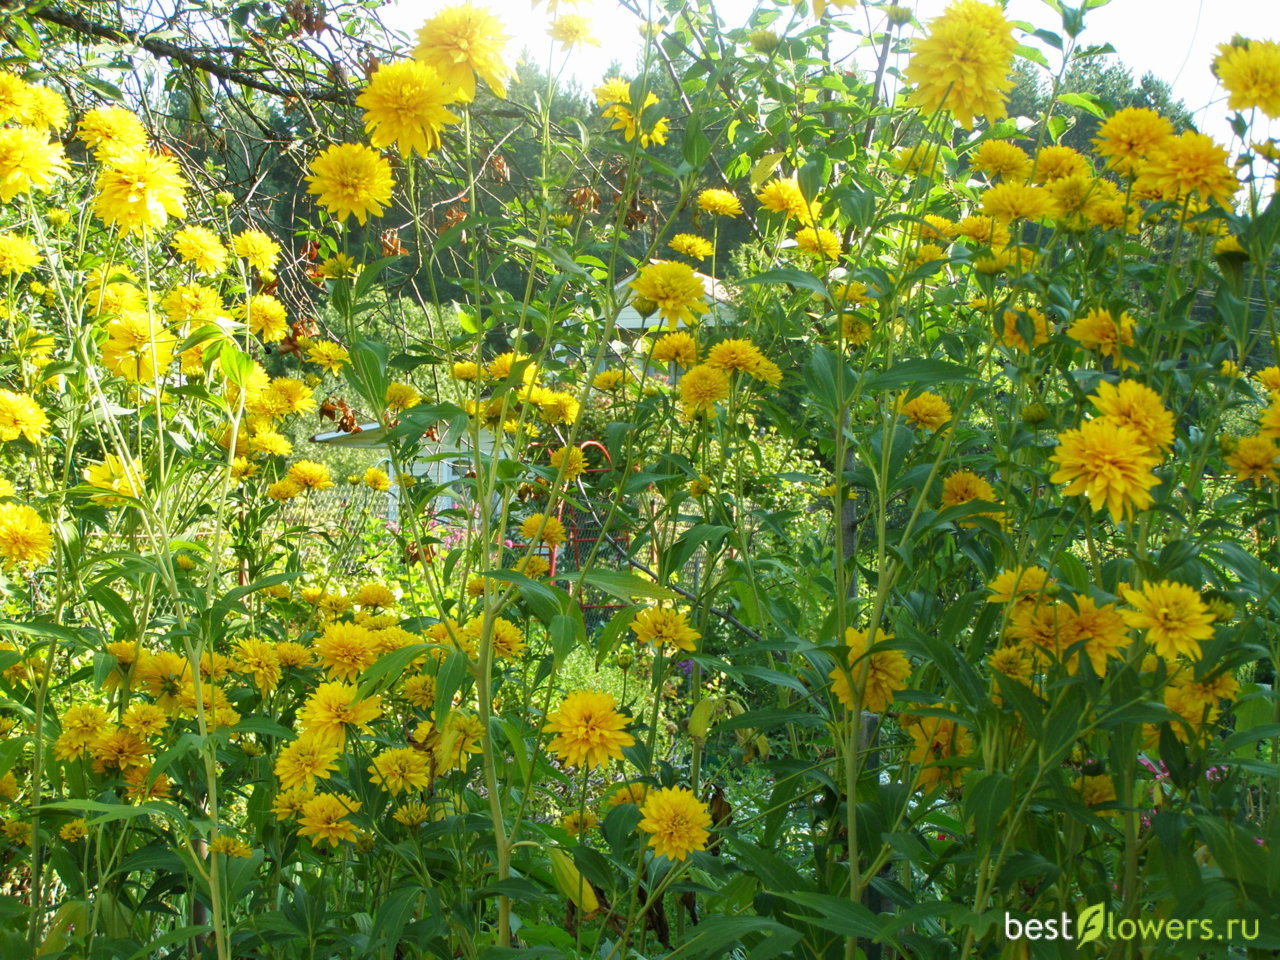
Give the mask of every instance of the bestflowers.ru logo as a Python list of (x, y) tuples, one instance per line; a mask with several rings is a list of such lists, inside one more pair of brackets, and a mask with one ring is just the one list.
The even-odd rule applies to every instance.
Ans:
[(1119, 918), (1107, 910), (1105, 902), (1084, 906), (1075, 917), (1064, 911), (1059, 917), (1048, 919), (1019, 919), (1006, 913), (1004, 919), (1004, 937), (1009, 940), (1064, 940), (1079, 943), (1115, 941), (1184, 940), (1201, 941), (1255, 940), (1259, 935), (1259, 921), (1232, 917), (1221, 921), (1205, 918)]

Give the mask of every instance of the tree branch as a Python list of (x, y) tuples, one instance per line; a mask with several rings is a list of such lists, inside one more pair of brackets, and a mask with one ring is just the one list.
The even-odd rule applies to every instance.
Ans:
[[(117, 42), (125, 41), (136, 45), (157, 56), (180, 63), (191, 68), (205, 71), (226, 81), (283, 98), (303, 96), (310, 100), (344, 104), (352, 102), (352, 93), (349, 89), (315, 88), (300, 90), (290, 89), (264, 80), (257, 74), (230, 66), (227, 61), (211, 55), (212, 51), (188, 49), (166, 40), (155, 38), (135, 29), (92, 21), (78, 14), (52, 6), (24, 10), (29, 17), (61, 26), (79, 34)], [(2, 2), (0, 7), (13, 7), (22, 5), (11, 2)]]

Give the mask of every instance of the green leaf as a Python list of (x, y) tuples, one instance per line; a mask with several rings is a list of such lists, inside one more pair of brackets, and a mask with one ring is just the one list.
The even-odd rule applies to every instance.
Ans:
[(389, 351), (385, 343), (359, 339), (350, 349), (350, 364), (343, 368), (343, 374), (350, 385), (364, 400), (372, 412), (379, 417), (386, 408), (386, 393), (389, 382), (387, 368)]
[(997, 826), (1010, 804), (1013, 795), (1011, 778), (1003, 772), (971, 775), (966, 782), (964, 794), (964, 808), (966, 817), (974, 821), (974, 828), (980, 842), (990, 842), (994, 837)]
[(467, 675), (468, 661), (461, 651), (453, 650), (438, 668), (436, 683), (436, 701), (434, 707), (434, 719), (437, 727), (442, 727), (450, 711), (453, 698)]
[(969, 367), (942, 360), (929, 358), (916, 358), (896, 363), (887, 370), (869, 377), (865, 385), (868, 390), (893, 390), (911, 386), (929, 386), (947, 382), (963, 382), (977, 379), (977, 372)]
[(161, 948), (172, 944), (190, 941), (212, 929), (209, 924), (185, 926), (170, 931), (150, 940), (147, 945), (132, 954), (129, 960), (145, 960)]
[(399, 257), (392, 256), (381, 258), (363, 267), (355, 280), (352, 292), (353, 299), (358, 303), (371, 288), (375, 285), (386, 268)]
[(824, 283), (817, 277), (810, 273), (792, 268), (780, 268), (762, 272), (741, 281), (741, 285), (748, 285), (778, 283), (783, 283), (809, 290), (830, 301), (830, 296)]
[(713, 915), (701, 919), (696, 928), (697, 934), (681, 946), (681, 953), (694, 957), (719, 958), (730, 956), (733, 952), (729, 947), (752, 935), (759, 935), (766, 944), (781, 938), (793, 943), (800, 937), (795, 931), (774, 920), (752, 915), (724, 916)]
[(40, 810), (67, 811), (98, 814), (88, 823), (95, 825), (118, 820), (125, 820), (156, 815), (176, 822), (187, 828), (188, 821), (179, 808), (173, 804), (156, 801), (150, 801), (139, 804), (112, 804), (88, 800), (68, 800), (41, 805)]
[(777, 896), (819, 912), (818, 916), (789, 913), (791, 917), (849, 937), (874, 939), (881, 929), (881, 923), (867, 906), (843, 898), (827, 894), (800, 892), (770, 891)]
[(826, 722), (824, 718), (813, 713), (777, 708), (764, 708), (745, 712), (737, 716), (723, 720), (716, 726), (719, 733), (739, 729), (751, 729), (759, 733), (789, 723), (793, 723), (805, 726), (822, 726)]
[(1059, 95), (1058, 99), (1063, 104), (1076, 107), (1100, 119), (1106, 119), (1106, 112), (1098, 98), (1092, 94), (1084, 93), (1064, 93)]
[(428, 651), (435, 649), (434, 645), (425, 643), (407, 645), (383, 655), (363, 673), (357, 697), (364, 698), (371, 694), (383, 678), (390, 676), (393, 681), (399, 677), (410, 663)]
[(553, 654), (557, 667), (563, 664), (568, 655), (576, 648), (586, 642), (584, 623), (580, 617), (576, 619), (562, 614), (557, 614), (552, 618), (549, 628)]
[(294, 731), (267, 717), (255, 716), (251, 716), (243, 718), (231, 728), (232, 732), (249, 732), (284, 739), (291, 739), (296, 735)]
[(647, 580), (627, 571), (604, 569), (593, 569), (581, 572), (574, 580), (584, 586), (592, 586), (629, 603), (634, 598), (645, 598), (661, 600), (675, 600), (680, 596), (669, 589)]

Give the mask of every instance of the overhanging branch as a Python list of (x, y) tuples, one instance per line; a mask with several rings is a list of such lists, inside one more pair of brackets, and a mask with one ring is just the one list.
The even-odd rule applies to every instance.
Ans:
[[(290, 89), (264, 79), (256, 73), (233, 67), (204, 50), (188, 49), (167, 40), (150, 36), (138, 30), (122, 26), (115, 26), (90, 20), (76, 13), (52, 6), (24, 10), (25, 14), (34, 19), (61, 26), (79, 34), (115, 42), (129, 42), (157, 56), (180, 63), (190, 68), (205, 71), (226, 81), (284, 98), (303, 96), (310, 100), (334, 103), (349, 103), (352, 99), (351, 91), (330, 88)], [(0, 7), (13, 7), (12, 3), (0, 3)]]

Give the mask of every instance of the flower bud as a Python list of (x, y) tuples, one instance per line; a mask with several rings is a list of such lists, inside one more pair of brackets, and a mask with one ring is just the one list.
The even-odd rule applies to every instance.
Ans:
[(1024, 406), (1021, 417), (1023, 423), (1030, 425), (1037, 425), (1044, 422), (1049, 419), (1050, 413), (1048, 408), (1044, 403), (1038, 402), (1034, 402)]

